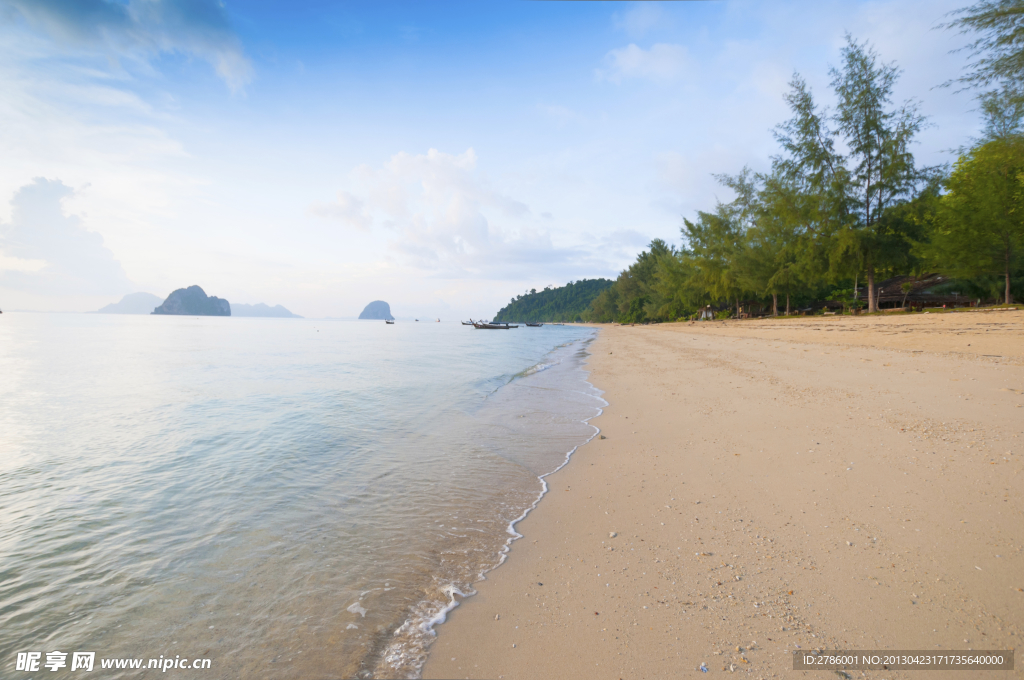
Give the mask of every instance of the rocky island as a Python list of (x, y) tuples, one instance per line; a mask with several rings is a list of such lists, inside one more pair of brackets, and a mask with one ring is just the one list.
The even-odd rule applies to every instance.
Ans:
[(172, 292), (162, 304), (154, 309), (152, 315), (196, 315), (219, 316), (231, 316), (230, 304), (227, 300), (207, 295), (203, 289), (196, 284), (187, 288), (178, 289)]
[(387, 302), (378, 300), (372, 302), (367, 305), (359, 316), (358, 319), (381, 320), (394, 320)]
[(136, 292), (124, 296), (121, 301), (109, 304), (93, 313), (108, 314), (151, 314), (155, 308), (162, 303), (163, 298), (157, 296), (146, 292)]

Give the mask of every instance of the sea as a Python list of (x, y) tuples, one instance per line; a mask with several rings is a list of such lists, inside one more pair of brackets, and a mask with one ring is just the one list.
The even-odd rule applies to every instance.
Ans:
[(447, 613), (474, 593), (474, 584), (502, 562), (517, 534), (514, 525), (543, 499), (545, 479), (598, 431), (588, 423), (606, 403), (587, 379), (586, 363), (594, 329), (559, 325), (491, 331), (449, 322), (378, 321), (22, 313), (0, 315), (0, 678), (80, 678), (90, 652), (97, 677), (141, 678), (131, 661), (162, 666), (160, 677), (244, 678), (416, 678)]

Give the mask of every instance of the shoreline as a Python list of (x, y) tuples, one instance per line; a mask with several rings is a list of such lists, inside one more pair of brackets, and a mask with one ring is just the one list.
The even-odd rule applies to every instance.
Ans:
[[(593, 425), (594, 431), (585, 441), (574, 446), (565, 453), (563, 461), (554, 469), (536, 477), (542, 486), (539, 494), (532, 504), (525, 508), (521, 515), (510, 521), (506, 529), (508, 537), (499, 553), (498, 562), (478, 574), (478, 579), (472, 584), (468, 593), (464, 593), (454, 588), (449, 603), (424, 623), (424, 629), (430, 633), (436, 634), (437, 627), (443, 625), (451, 613), (465, 601), (478, 593), (477, 584), (487, 580), (487, 576), (505, 564), (510, 554), (513, 545), (525, 536), (516, 530), (516, 526), (533, 513), (550, 490), (546, 478), (557, 473), (567, 466), (576, 452), (599, 435), (600, 429)], [(601, 397), (602, 392), (585, 380), (598, 394), (593, 395), (595, 399), (600, 400), (604, 406), (596, 408), (598, 413), (580, 421), (587, 425), (602, 414), (607, 402)], [(539, 363), (515, 377), (527, 377), (541, 371), (532, 371)], [(596, 337), (584, 341), (584, 351), (588, 350)], [(574, 369), (586, 375), (585, 361)], [(456, 595), (463, 599), (456, 599)]]
[[(442, 562), (463, 562), (467, 568), (477, 570), (468, 578), (452, 581), (439, 573), (434, 575), (434, 592), (411, 606), (406, 617), (396, 629), (378, 628), (380, 647), (369, 649), (363, 658), (363, 672), (372, 672), (374, 677), (419, 677), (437, 627), (443, 624), (454, 610), (476, 594), (476, 585), (507, 561), (511, 546), (523, 536), (514, 528), (535, 509), (549, 490), (545, 478), (566, 466), (575, 452), (597, 435), (597, 428), (588, 423), (600, 414), (604, 401), (597, 390), (586, 380), (585, 357), (596, 333), (561, 341), (551, 347), (520, 372), (499, 376), (505, 380), (489, 392), (471, 417), (484, 432), (487, 423), (507, 428), (505, 439), (518, 442), (515, 450), (507, 450), (501, 457), (531, 475), (532, 494), (514, 508), (518, 516), (503, 518), (500, 530), (486, 533), (502, 543), (496, 547), (496, 561), (478, 562), (474, 559), (446, 558)], [(514, 427), (512, 418), (530, 418), (531, 412), (562, 419), (562, 424), (582, 425), (585, 432), (548, 431), (548, 438), (539, 438), (533, 427)], [(530, 401), (525, 393), (509, 396), (525, 389), (557, 394), (554, 402)], [(479, 414), (489, 408), (500, 413), (498, 421)], [(464, 532), (483, 531), (469, 526)], [(559, 443), (572, 442), (565, 448), (559, 448)]]
[[(595, 438), (571, 455), (573, 463), (548, 476), (550, 492), (519, 525), (506, 562), (474, 586), (478, 592), (439, 626), (423, 678), (643, 677), (701, 677), (698, 666), (764, 677), (791, 676), (794, 649), (1013, 649), (1024, 632), (1024, 486), (1021, 443), (1024, 396), (1023, 312), (1006, 312), (983, 319), (976, 314), (891, 317), (838, 317), (604, 328), (590, 348), (589, 379), (610, 404), (592, 421), (608, 439)], [(906, 671), (884, 677), (912, 677)]]

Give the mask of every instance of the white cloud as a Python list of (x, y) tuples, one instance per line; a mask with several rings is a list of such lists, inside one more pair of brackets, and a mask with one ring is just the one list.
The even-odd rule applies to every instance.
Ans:
[[(98, 52), (68, 55), (66, 50), (55, 50), (51, 40), (17, 22), (0, 23), (0, 92), (0, 143), (6, 161), (0, 165), (0, 223), (13, 221), (14, 202), (8, 202), (32, 177), (58, 177), (68, 186), (80, 188), (61, 199), (65, 212), (80, 216), (90, 228), (102, 230), (104, 245), (117, 253), (130, 279), (160, 288), (177, 287), (179, 281), (163, 281), (166, 271), (196, 260), (195, 253), (183, 259), (170, 257), (168, 252), (186, 240), (178, 235), (196, 226), (209, 211), (209, 205), (197, 206), (193, 215), (182, 216), (210, 184), (211, 164), (206, 157), (200, 165), (176, 136), (182, 128), (181, 112), (172, 94), (146, 86), (137, 92), (138, 80)], [(61, 302), (20, 296), (20, 303), (7, 298), (6, 306), (18, 305), (32, 308), (93, 309), (98, 301), (79, 297)], [(162, 233), (162, 227), (169, 226), (179, 234)], [(0, 5), (0, 14), (10, 11)]]
[(310, 209), (311, 214), (323, 218), (336, 220), (353, 227), (367, 231), (373, 225), (373, 218), (366, 212), (365, 203), (348, 192), (338, 190), (335, 202), (314, 204)]
[(26, 259), (9, 256), (0, 251), (0, 277), (5, 272), (36, 272), (46, 267), (48, 263), (44, 260), (32, 259)]
[(618, 83), (626, 79), (637, 78), (663, 82), (672, 81), (685, 73), (690, 63), (688, 52), (685, 45), (658, 43), (646, 50), (634, 44), (609, 51), (604, 59), (605, 67), (596, 70), (595, 74), (598, 79)]
[(28, 24), (50, 36), (66, 50), (72, 48), (102, 51), (112, 56), (145, 62), (162, 53), (181, 53), (198, 57), (210, 63), (218, 74), (233, 91), (241, 90), (252, 78), (252, 66), (230, 25), (223, 3), (216, 0), (130, 0), (123, 2), (108, 0), (0, 0), (0, 8), (6, 7), (21, 16)]
[(670, 21), (670, 17), (659, 3), (644, 2), (637, 3), (624, 12), (614, 14), (612, 18), (614, 27), (623, 31), (632, 39), (641, 38), (654, 28), (664, 28)]
[(471, 148), (460, 154), (451, 154), (432, 149), (424, 154), (398, 153), (380, 167), (360, 166), (352, 172), (353, 182), (360, 187), (352, 192), (339, 190), (336, 202), (315, 205), (311, 209), (316, 215), (335, 218), (361, 228), (374, 224), (388, 239), (388, 248), (403, 265), (414, 267), (432, 275), (455, 278), (472, 277), (502, 278), (555, 263), (567, 264), (584, 258), (580, 249), (556, 247), (548, 230), (540, 226), (541, 218), (535, 216), (525, 203), (492, 188), (485, 175), (478, 169), (476, 152)]
[(21, 188), (12, 199), (12, 222), (0, 226), (0, 286), (17, 291), (41, 295), (87, 295), (120, 294), (132, 291), (132, 286), (121, 265), (105, 245), (101, 234), (85, 229), (79, 217), (65, 214), (62, 202), (75, 192), (58, 180), (35, 178), (32, 183)]

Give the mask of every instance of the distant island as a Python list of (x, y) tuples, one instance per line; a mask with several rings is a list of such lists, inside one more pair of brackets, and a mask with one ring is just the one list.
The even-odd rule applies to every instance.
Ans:
[(230, 308), (231, 316), (240, 317), (263, 317), (286, 318), (303, 318), (302, 316), (294, 314), (281, 305), (271, 307), (263, 303), (258, 303), (253, 305), (238, 303), (230, 303)]
[(584, 314), (598, 295), (613, 285), (615, 281), (599, 278), (597, 279), (584, 279), (556, 288), (546, 288), (540, 292), (534, 289), (511, 300), (510, 304), (501, 309), (494, 318), (495, 321), (526, 322), (569, 322), (582, 321)]
[(387, 302), (378, 300), (368, 304), (358, 318), (360, 319), (379, 320), (395, 320), (391, 313), (390, 307)]
[[(251, 304), (233, 303), (214, 297), (208, 297), (200, 287), (194, 286), (187, 289), (179, 289), (166, 299), (172, 303), (168, 305), (161, 297), (145, 292), (139, 292), (126, 295), (119, 302), (109, 304), (100, 309), (89, 313), (110, 314), (171, 314), (285, 318), (302, 318), (281, 305), (271, 306), (263, 303)], [(222, 303), (227, 303), (228, 309), (226, 314)]]
[(196, 315), (219, 316), (231, 316), (231, 306), (227, 300), (207, 295), (203, 289), (197, 285), (173, 291), (162, 304), (154, 309), (152, 314), (159, 315)]
[(146, 292), (136, 292), (124, 296), (120, 302), (109, 304), (98, 310), (92, 313), (107, 314), (149, 314), (153, 313), (155, 308), (163, 303), (163, 298)]

